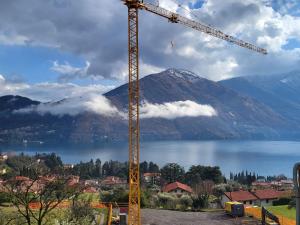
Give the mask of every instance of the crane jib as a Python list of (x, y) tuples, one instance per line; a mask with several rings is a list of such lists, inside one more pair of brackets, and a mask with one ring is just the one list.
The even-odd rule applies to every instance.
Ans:
[(219, 30), (210, 26), (204, 24), (187, 18), (180, 15), (158, 6), (153, 5), (149, 3), (139, 3), (139, 8), (150, 12), (168, 19), (170, 22), (175, 23), (179, 23), (186, 26), (199, 31), (215, 37), (226, 41), (244, 48), (258, 52), (258, 53), (267, 54), (267, 50), (264, 49), (256, 46), (253, 44), (244, 41), (227, 34), (226, 34)]

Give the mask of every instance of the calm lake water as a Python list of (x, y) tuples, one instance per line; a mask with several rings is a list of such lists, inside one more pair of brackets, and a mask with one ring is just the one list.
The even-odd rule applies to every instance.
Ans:
[[(164, 141), (162, 142), (145, 142), (141, 143), (141, 160), (152, 161), (161, 166), (169, 162), (176, 162), (183, 166), (187, 169), (189, 166), (197, 164), (215, 166), (219, 166), (224, 174), (228, 176), (230, 172), (239, 172), (243, 170), (254, 171), (262, 175), (273, 175), (284, 174), (292, 178), (292, 170), (294, 163), (300, 161), (300, 142), (284, 141)], [(31, 155), (37, 152), (42, 152), (47, 153), (54, 152), (61, 156), (65, 163), (77, 163), (81, 161), (88, 161), (92, 159), (100, 158), (102, 161), (113, 160), (126, 161), (128, 157), (127, 143), (119, 143), (117, 144), (105, 144), (91, 147), (91, 146), (80, 147), (76, 146), (67, 146), (47, 147), (42, 145), (10, 147), (0, 147), (0, 150), (4, 152), (23, 152)]]

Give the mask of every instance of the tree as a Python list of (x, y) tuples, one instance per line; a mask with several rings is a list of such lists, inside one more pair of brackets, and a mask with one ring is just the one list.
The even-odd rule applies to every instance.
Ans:
[(10, 195), (5, 192), (2, 192), (1, 190), (0, 195), (0, 205), (3, 205), (3, 203), (9, 203), (10, 201)]
[(198, 209), (201, 208), (208, 208), (209, 204), (209, 196), (213, 194), (213, 190), (214, 182), (207, 180), (206, 181), (202, 181), (192, 187), (197, 197), (194, 199), (193, 206)]
[(24, 218), (14, 214), (14, 213), (8, 211), (4, 211), (3, 208), (0, 208), (0, 225), (13, 225), (11, 224), (17, 225), (21, 225), (25, 224)]
[(50, 181), (42, 183), (37, 179), (19, 181), (19, 180), (8, 180), (4, 186), (4, 187), (9, 195), (12, 203), (16, 208), (19, 215), (25, 219), (27, 224), (29, 225), (33, 224), (42, 225), (45, 220), (47, 215), (55, 209), (63, 201), (70, 198), (72, 196), (78, 191), (79, 191), (78, 187), (74, 186), (70, 187), (65, 179), (57, 179), (54, 181)]
[(213, 193), (216, 197), (220, 199), (222, 195), (226, 192), (229, 192), (238, 191), (244, 187), (240, 184), (234, 181), (230, 181), (226, 184), (224, 183), (216, 185), (213, 188)]
[(128, 202), (128, 191), (122, 188), (117, 188), (110, 191), (102, 191), (100, 194), (100, 198), (102, 202), (116, 202), (121, 203)]
[(161, 175), (164, 180), (168, 183), (170, 183), (178, 181), (182, 182), (184, 179), (185, 172), (184, 168), (179, 165), (175, 163), (167, 163), (161, 170)]
[(92, 199), (84, 200), (79, 200), (77, 197), (76, 199), (73, 203), (70, 209), (70, 214), (68, 222), (70, 223), (81, 224), (91, 224), (96, 223), (95, 218), (95, 214), (94, 210), (91, 206), (91, 203)]
[(141, 175), (149, 171), (148, 163), (145, 161), (141, 163), (140, 164), (140, 173)]
[(155, 173), (159, 173), (160, 170), (158, 165), (152, 162), (150, 162), (149, 165), (149, 171), (147, 172)]
[(192, 186), (199, 183), (200, 182), (206, 180), (210, 180), (214, 182), (215, 183), (222, 183), (224, 179), (222, 175), (221, 171), (219, 167), (215, 167), (196, 165), (198, 166), (192, 165), (189, 170), (185, 175), (185, 182)]
[(102, 167), (101, 160), (99, 159), (97, 159), (95, 165), (95, 177), (100, 178), (102, 177)]
[(63, 164), (61, 158), (54, 153), (49, 154), (51, 155), (37, 155), (36, 158), (39, 159), (39, 158), (43, 159), (45, 164), (51, 171), (55, 171), (60, 170), (63, 166)]

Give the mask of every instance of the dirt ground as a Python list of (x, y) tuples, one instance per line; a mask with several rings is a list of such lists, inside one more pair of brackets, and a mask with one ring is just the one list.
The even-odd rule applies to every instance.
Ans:
[(241, 218), (235, 219), (231, 217), (224, 214), (224, 212), (182, 212), (165, 210), (143, 209), (142, 212), (142, 224), (145, 225), (230, 225), (253, 224), (257, 224), (256, 222), (250, 219)]

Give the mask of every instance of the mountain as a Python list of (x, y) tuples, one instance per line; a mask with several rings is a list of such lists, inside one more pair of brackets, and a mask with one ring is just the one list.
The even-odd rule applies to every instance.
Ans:
[(20, 96), (7, 95), (0, 98), (0, 112), (5, 113), (5, 112), (9, 112), (23, 108), (29, 107), (29, 106), (41, 104), (37, 101), (32, 101), (31, 99)]
[(252, 76), (232, 78), (232, 79), (221, 81), (219, 83), (224, 86), (233, 90), (241, 94), (252, 98), (268, 106), (274, 111), (293, 123), (299, 124), (300, 122), (300, 80), (300, 72), (295, 71), (290, 73), (281, 75), (263, 76)]
[[(147, 101), (151, 103), (160, 103), (178, 101), (191, 100), (200, 104), (207, 104), (212, 106), (218, 113), (217, 117), (178, 118), (171, 121), (163, 119), (149, 119), (141, 121), (141, 127), (143, 131), (142, 136), (147, 138), (154, 137), (157, 139), (161, 137), (165, 137), (173, 139), (207, 139), (211, 138), (216, 139), (243, 138), (272, 138), (279, 137), (278, 129), (285, 126), (286, 122), (284, 118), (274, 112), (268, 107), (248, 97), (246, 97), (220, 84), (200, 77), (188, 71), (170, 69), (160, 73), (147, 76), (140, 80), (141, 97), (141, 101)], [(126, 107), (128, 85), (126, 84), (105, 94), (114, 104), (120, 107)]]
[[(191, 140), (216, 139), (278, 139), (292, 137), (296, 137), (296, 133), (290, 134), (291, 130), (300, 130), (291, 119), (261, 100), (233, 88), (228, 81), (216, 82), (205, 79), (185, 70), (170, 69), (159, 73), (146, 76), (140, 80), (140, 98), (142, 104), (151, 104), (156, 107), (171, 103), (188, 100), (200, 105), (210, 105), (218, 114), (213, 116), (175, 117), (177, 118), (157, 117), (150, 116), (141, 119), (141, 140), (178, 140), (187, 139)], [(53, 103), (42, 103), (18, 96), (2, 96), (0, 100), (1, 105), (0, 112), (0, 142), (20, 143), (24, 140), (31, 141), (42, 141), (48, 143), (94, 143), (106, 141), (120, 141), (127, 140), (128, 133), (127, 120), (119, 116), (107, 116), (90, 111), (85, 111), (75, 114), (70, 113), (60, 114), (33, 111), (22, 113), (24, 109), (52, 108), (57, 106), (62, 107), (69, 99)], [(103, 95), (121, 112), (126, 112), (128, 100), (128, 83)]]

